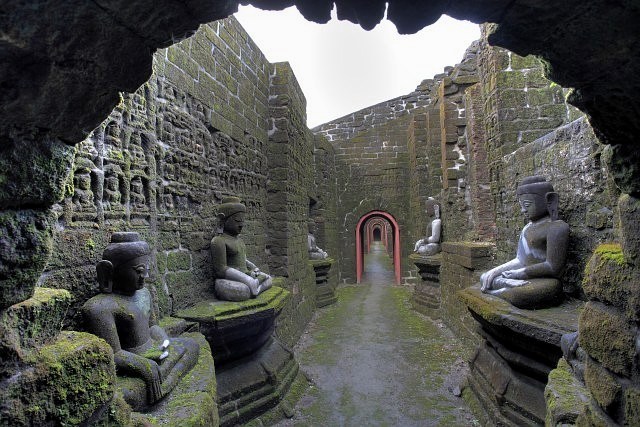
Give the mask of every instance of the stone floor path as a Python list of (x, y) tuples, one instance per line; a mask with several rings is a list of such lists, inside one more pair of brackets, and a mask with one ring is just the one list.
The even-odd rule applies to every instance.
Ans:
[(362, 284), (338, 288), (339, 299), (336, 304), (319, 310), (297, 347), (296, 353), (302, 369), (311, 379), (313, 384), (296, 405), (294, 417), (277, 424), (283, 426), (472, 426), (477, 425), (462, 399), (452, 393), (466, 370), (464, 361), (467, 357), (451, 333), (440, 323), (434, 322), (410, 309), (409, 302), (410, 293), (407, 287), (392, 286), (394, 278), (391, 261), (381, 245), (375, 245), (365, 260), (365, 275)]

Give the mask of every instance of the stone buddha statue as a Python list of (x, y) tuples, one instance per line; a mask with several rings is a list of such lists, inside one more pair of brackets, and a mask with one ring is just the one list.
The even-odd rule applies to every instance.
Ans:
[(246, 248), (244, 242), (238, 236), (243, 227), (246, 208), (237, 197), (231, 196), (224, 199), (218, 209), (218, 217), (222, 224), (223, 232), (211, 240), (210, 250), (215, 280), (215, 291), (218, 298), (222, 300), (235, 301), (241, 301), (253, 298), (272, 286), (272, 277), (263, 272), (254, 264), (246, 258)]
[(522, 211), (530, 220), (521, 232), (517, 249), (516, 258), (490, 270), (481, 275), (481, 291), (495, 295), (508, 301), (516, 307), (530, 309), (546, 307), (558, 304), (562, 299), (562, 284), (559, 278), (566, 262), (569, 228), (567, 223), (557, 219), (558, 205), (558, 196), (550, 183), (540, 176), (531, 176), (523, 179), (517, 189), (517, 194)]
[(435, 255), (441, 251), (441, 246), (440, 244), (442, 228), (442, 223), (440, 217), (440, 206), (434, 199), (429, 198), (426, 203), (426, 213), (432, 218), (432, 220), (427, 227), (425, 238), (418, 240), (415, 245), (414, 252), (422, 255), (429, 256)]
[(316, 240), (314, 235), (316, 230), (316, 226), (315, 221), (308, 221), (308, 246), (309, 258), (313, 260), (319, 260), (326, 259), (328, 256), (327, 252), (323, 250), (316, 245)]
[(164, 330), (156, 324), (156, 320), (153, 314), (151, 294), (144, 286), (144, 280), (148, 275), (148, 267), (150, 251), (148, 244), (140, 240), (137, 232), (119, 232), (112, 235), (110, 244), (104, 249), (103, 258), (96, 266), (101, 293), (88, 300), (82, 308), (87, 330), (107, 341), (113, 349), (117, 375), (141, 378), (146, 385), (146, 396), (133, 388), (123, 389), (125, 400), (136, 410), (140, 410), (158, 401), (175, 387), (183, 376), (196, 364), (199, 353), (199, 343), (188, 337), (169, 338)]

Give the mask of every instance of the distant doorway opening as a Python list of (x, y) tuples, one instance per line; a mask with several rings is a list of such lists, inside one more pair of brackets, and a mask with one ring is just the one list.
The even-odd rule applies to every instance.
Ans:
[(400, 255), (400, 244), (399, 227), (397, 222), (393, 216), (386, 212), (382, 211), (371, 211), (361, 217), (356, 226), (356, 273), (357, 283), (361, 282), (364, 269), (364, 255), (370, 251), (371, 243), (375, 241), (376, 229), (380, 234), (380, 240), (384, 245), (387, 252), (392, 257), (394, 269), (395, 283), (400, 284), (401, 278)]

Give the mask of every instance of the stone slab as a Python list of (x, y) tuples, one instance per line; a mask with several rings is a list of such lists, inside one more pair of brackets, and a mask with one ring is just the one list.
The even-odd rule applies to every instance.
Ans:
[(506, 301), (492, 295), (481, 293), (479, 284), (457, 292), (457, 296), (466, 304), (469, 310), (483, 320), (487, 324), (508, 329), (514, 333), (520, 334), (525, 337), (533, 339), (559, 347), (562, 334), (578, 331), (578, 312), (583, 303), (576, 300), (570, 300), (557, 307), (535, 310), (529, 310), (519, 309), (513, 306)]
[(447, 253), (456, 254), (464, 257), (473, 258), (492, 257), (495, 250), (495, 245), (489, 243), (475, 242), (444, 242), (442, 245), (442, 251)]

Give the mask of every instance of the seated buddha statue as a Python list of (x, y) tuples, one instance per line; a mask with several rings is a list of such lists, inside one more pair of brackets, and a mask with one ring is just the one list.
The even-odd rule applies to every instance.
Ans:
[(552, 184), (540, 176), (531, 176), (523, 179), (517, 189), (517, 194), (522, 212), (530, 219), (522, 231), (519, 238), (516, 256), (513, 260), (509, 261), (490, 270), (481, 275), (481, 291), (495, 295), (506, 300), (516, 307), (530, 309), (546, 307), (558, 304), (562, 299), (562, 284), (559, 279), (566, 262), (569, 231), (568, 224), (557, 218), (558, 206), (558, 195), (554, 190)]
[(440, 244), (442, 228), (442, 222), (440, 218), (440, 206), (434, 199), (429, 198), (426, 203), (426, 212), (432, 219), (430, 223), (428, 224), (426, 234), (424, 238), (417, 241), (414, 247), (414, 252), (422, 255), (429, 256), (435, 255), (441, 251), (441, 246)]
[(214, 284), (216, 295), (220, 300), (241, 301), (255, 297), (272, 286), (272, 280), (271, 276), (263, 272), (254, 264), (246, 258), (246, 247), (242, 239), (238, 237), (244, 225), (244, 219), (246, 208), (237, 197), (231, 196), (225, 198), (218, 208), (218, 217), (222, 224), (222, 234), (216, 236), (212, 239), (210, 247), (211, 259), (215, 280)]
[(328, 256), (327, 252), (317, 246), (315, 237), (316, 227), (315, 221), (308, 221), (308, 247), (309, 259), (315, 260), (319, 260), (326, 259)]
[(119, 232), (113, 234), (110, 243), (104, 251), (102, 259), (96, 266), (101, 293), (88, 300), (82, 307), (86, 329), (109, 343), (113, 350), (117, 375), (141, 378), (146, 385), (146, 396), (141, 395), (134, 389), (123, 389), (125, 400), (136, 410), (140, 410), (156, 402), (169, 393), (186, 373), (196, 364), (199, 353), (199, 345), (195, 340), (185, 337), (169, 338), (165, 331), (157, 325), (153, 312), (151, 294), (144, 286), (144, 281), (148, 274), (150, 249), (147, 243), (139, 239), (138, 232)]

